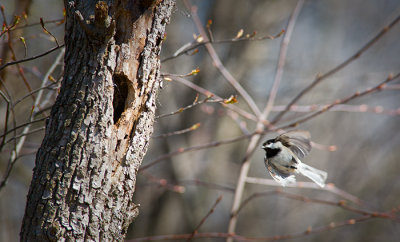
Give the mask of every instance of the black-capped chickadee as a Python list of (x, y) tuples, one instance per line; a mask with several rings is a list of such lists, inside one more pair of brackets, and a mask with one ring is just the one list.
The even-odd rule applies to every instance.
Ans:
[(295, 174), (299, 173), (309, 178), (321, 187), (325, 187), (325, 181), (327, 177), (327, 173), (312, 167), (301, 162), (299, 158), (303, 158), (304, 156), (308, 155), (311, 149), (310, 136), (309, 132), (297, 130), (298, 131), (290, 131), (278, 136), (274, 139), (270, 139), (263, 143), (262, 147), (266, 152), (264, 160), (266, 167), (273, 178), (276, 181), (283, 186), (296, 183)]

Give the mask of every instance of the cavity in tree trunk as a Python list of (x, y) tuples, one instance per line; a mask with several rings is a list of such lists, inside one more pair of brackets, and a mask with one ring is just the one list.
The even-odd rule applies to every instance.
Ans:
[(153, 127), (155, 104), (160, 84), (159, 73), (160, 62), (159, 55), (166, 25), (169, 20), (174, 1), (170, 0), (158, 1), (85, 1), (81, 0), (69, 1), (65, 0), (66, 15), (65, 38), (65, 69), (61, 89), (46, 125), (45, 137), (38, 152), (21, 231), (21, 241), (50, 240), (91, 240), (102, 241), (123, 240), (129, 225), (138, 214), (138, 208), (132, 201), (138, 169), (146, 152)]

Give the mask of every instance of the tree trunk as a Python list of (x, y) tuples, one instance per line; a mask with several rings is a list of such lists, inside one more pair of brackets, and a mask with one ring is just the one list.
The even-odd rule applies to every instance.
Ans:
[(132, 201), (138, 169), (147, 150), (150, 136), (153, 130), (155, 103), (160, 85), (159, 72), (160, 63), (159, 55), (165, 29), (174, 4), (174, 0), (144, 0), (140, 1), (128, 0), (111, 1), (65, 0), (66, 15), (65, 38), (66, 51), (65, 56), (65, 71), (61, 89), (47, 122), (45, 137), (38, 152), (21, 231), (21, 241), (89, 240), (104, 241), (123, 240), (129, 225), (138, 214), (138, 208)]

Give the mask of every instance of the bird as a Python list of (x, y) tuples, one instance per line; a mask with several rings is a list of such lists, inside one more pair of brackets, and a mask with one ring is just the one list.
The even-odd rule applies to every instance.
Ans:
[(321, 187), (325, 187), (325, 182), (327, 178), (327, 172), (315, 168), (303, 163), (299, 158), (303, 158), (310, 153), (311, 149), (310, 133), (308, 131), (300, 130), (293, 130), (280, 135), (273, 139), (269, 139), (262, 144), (262, 149), (266, 151), (264, 162), (267, 169), (274, 180), (281, 185), (284, 186), (296, 184), (296, 174), (301, 174), (312, 180), (314, 182)]

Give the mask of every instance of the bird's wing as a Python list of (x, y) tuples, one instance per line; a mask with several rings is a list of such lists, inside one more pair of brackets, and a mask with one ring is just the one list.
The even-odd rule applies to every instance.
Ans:
[(292, 184), (296, 184), (296, 180), (294, 175), (293, 174), (289, 174), (283, 173), (278, 170), (267, 160), (265, 163), (267, 169), (274, 180), (278, 183), (283, 186), (286, 186)]
[(310, 133), (307, 131), (303, 131), (298, 130), (294, 131), (290, 131), (281, 135), (276, 138), (279, 140), (291, 150), (296, 156), (300, 158), (304, 157), (310, 153), (311, 149)]

